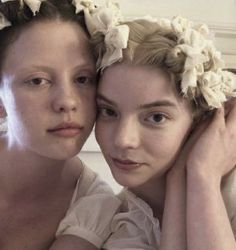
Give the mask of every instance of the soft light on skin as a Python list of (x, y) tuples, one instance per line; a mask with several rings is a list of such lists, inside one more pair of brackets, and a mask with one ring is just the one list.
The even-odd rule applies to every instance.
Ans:
[[(95, 64), (88, 44), (88, 40), (84, 32), (78, 24), (69, 22), (51, 21), (45, 21), (32, 24), (24, 30), (13, 44), (9, 48), (2, 67), (1, 99), (7, 113), (8, 125), (8, 130), (5, 139), (7, 146), (10, 150), (26, 151), (37, 155), (59, 160), (66, 159), (76, 155), (80, 150), (91, 131), (95, 118), (95, 97), (96, 85), (95, 81), (96, 77)], [(75, 136), (59, 136), (48, 131), (62, 123), (71, 123), (76, 124), (82, 129), (78, 129)], [(73, 130), (67, 130), (64, 134), (73, 134)]]
[(171, 82), (170, 78), (162, 71), (149, 66), (137, 66), (120, 63), (107, 68), (101, 78), (98, 89), (97, 102), (99, 112), (96, 124), (96, 137), (98, 142), (116, 180), (120, 184), (130, 188), (134, 188), (156, 180), (161, 178), (172, 165), (192, 125), (192, 111), (188, 102), (179, 96), (173, 82)]

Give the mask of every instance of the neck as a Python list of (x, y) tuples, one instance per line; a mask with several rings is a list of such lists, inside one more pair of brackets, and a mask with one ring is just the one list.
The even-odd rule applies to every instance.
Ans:
[(166, 176), (162, 176), (160, 177), (156, 177), (141, 185), (137, 187), (129, 189), (133, 192), (133, 193), (142, 199), (152, 208), (154, 216), (158, 218), (161, 222), (164, 209), (165, 191)]
[(32, 193), (36, 196), (46, 192), (45, 191), (54, 189), (62, 183), (66, 182), (71, 183), (73, 174), (67, 167), (74, 159), (66, 160), (55, 160), (40, 156), (31, 152), (14, 149), (9, 150), (3, 149), (0, 153), (1, 166), (0, 171), (0, 190), (6, 195), (12, 197), (20, 197), (25, 196), (30, 197)]

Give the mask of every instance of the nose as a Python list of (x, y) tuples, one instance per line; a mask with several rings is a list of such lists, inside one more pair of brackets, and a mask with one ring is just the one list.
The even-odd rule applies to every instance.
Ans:
[(140, 134), (139, 127), (137, 123), (131, 119), (119, 123), (117, 130), (114, 134), (114, 143), (117, 148), (124, 149), (133, 149), (137, 148), (140, 144)]
[(57, 86), (57, 88), (54, 94), (54, 97), (52, 103), (53, 110), (58, 113), (58, 112), (62, 112), (67, 113), (73, 111), (74, 113), (77, 109), (78, 104), (79, 100), (79, 95), (78, 95), (76, 90), (71, 86), (69, 84), (65, 84), (63, 85)]

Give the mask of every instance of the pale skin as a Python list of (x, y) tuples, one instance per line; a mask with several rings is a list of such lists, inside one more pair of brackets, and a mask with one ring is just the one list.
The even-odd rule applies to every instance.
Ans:
[[(18, 249), (33, 250), (49, 249), (54, 240), (56, 230), (60, 221), (65, 215), (70, 203), (77, 181), (82, 169), (81, 161), (76, 157), (92, 129), (95, 118), (95, 77), (96, 73), (93, 59), (90, 52), (86, 35), (77, 23), (54, 21), (37, 22), (28, 26), (12, 44), (9, 48), (1, 70), (0, 97), (1, 117), (8, 116), (8, 131), (0, 135), (0, 159), (1, 163), (0, 176), (1, 197), (0, 202), (0, 248), (6, 250), (14, 250)], [(67, 235), (58, 238), (51, 249), (81, 249), (92, 250), (97, 248), (90, 243), (80, 238), (75, 239), (76, 245), (68, 241)], [(54, 133), (53, 128), (63, 123), (73, 124), (73, 128)]]
[[(166, 181), (166, 172), (173, 164), (179, 152), (179, 149), (183, 144), (192, 125), (192, 120), (191, 109), (189, 109), (187, 103), (180, 98), (173, 84), (170, 84), (170, 79), (160, 70), (155, 69), (151, 67), (135, 66), (124, 64), (112, 66), (105, 71), (99, 84), (97, 101), (99, 114), (96, 126), (96, 135), (97, 139), (116, 179), (120, 184), (128, 187), (137, 195), (146, 201), (151, 207), (155, 216), (159, 219), (163, 229), (162, 238), (167, 240), (161, 244), (163, 249), (186, 249), (182, 247), (186, 242), (182, 236), (185, 228), (182, 220), (185, 213), (183, 210), (185, 202), (180, 199), (183, 198), (183, 182), (179, 181), (182, 175), (174, 182), (169, 177)], [(120, 171), (116, 166), (112, 158), (129, 159), (142, 166), (134, 171), (124, 172)], [(171, 182), (171, 185), (166, 188), (166, 182)], [(165, 212), (171, 213), (171, 218)]]
[[(223, 108), (219, 109), (214, 115), (214, 117), (203, 122), (197, 128), (184, 147), (173, 169), (169, 172), (168, 177), (171, 181), (169, 185), (170, 186), (177, 182), (182, 183), (186, 183), (185, 188), (180, 184), (176, 186), (176, 190), (173, 189), (172, 195), (176, 198), (177, 189), (179, 192), (179, 200), (176, 204), (186, 203), (186, 207), (177, 206), (179, 209), (179, 218), (183, 217), (179, 230), (186, 228), (186, 235), (180, 235), (181, 237), (175, 241), (168, 241), (173, 237), (170, 235), (177, 232), (173, 228), (173, 223), (172, 219), (166, 227), (166, 232), (170, 233), (165, 235), (164, 242), (170, 250), (177, 242), (179, 249), (235, 249), (235, 240), (226, 211), (222, 197), (220, 184), (223, 177), (235, 167), (235, 153), (233, 149), (235, 148), (235, 120), (236, 116), (235, 112), (236, 106), (235, 100), (231, 100), (227, 105), (227, 116)], [(171, 215), (171, 208), (167, 215)], [(209, 147), (209, 141), (211, 141), (211, 147)]]
[[(181, 104), (182, 97), (178, 97), (174, 89), (165, 88), (161, 83), (172, 84), (159, 71), (159, 75), (151, 70), (142, 66), (134, 66), (121, 63), (110, 67), (104, 72), (98, 90), (98, 103), (99, 113), (96, 130), (96, 136), (108, 163), (115, 178), (120, 184), (128, 187), (137, 195), (145, 200), (152, 208), (155, 216), (160, 219), (162, 230), (161, 244), (160, 249), (165, 250), (204, 249), (219, 249), (223, 250), (236, 249), (235, 241), (223, 201), (220, 188), (220, 182), (223, 176), (235, 167), (236, 159), (234, 151), (235, 147), (236, 102), (232, 100), (225, 117), (223, 108), (218, 110), (213, 117), (201, 122), (192, 132), (194, 122), (191, 118), (192, 113), (185, 101)], [(145, 104), (163, 101), (168, 96), (177, 101), (175, 105), (182, 111), (181, 115), (187, 119), (180, 122), (178, 112), (169, 110), (165, 106), (141, 109)], [(121, 160), (127, 158), (141, 165), (137, 170), (124, 173), (118, 169), (126, 164)], [(164, 165), (172, 158), (173, 148), (169, 155), (162, 153), (172, 145), (177, 147), (174, 161), (168, 167)], [(166, 114), (170, 116), (166, 120), (155, 120), (151, 115)], [(167, 138), (169, 132), (176, 141), (182, 142), (175, 145)], [(179, 134), (184, 133), (178, 140), (174, 132)], [(177, 130), (176, 124), (182, 124)], [(166, 135), (164, 142), (161, 135)]]
[[(219, 249), (232, 250), (236, 249), (235, 239), (233, 234), (222, 197), (220, 184), (223, 177), (234, 168), (236, 161), (235, 149), (236, 113), (236, 103), (234, 99), (227, 105), (230, 105), (228, 112), (225, 114), (223, 107), (216, 112), (211, 122), (201, 134), (201, 136), (196, 142), (187, 159), (187, 227), (188, 249), (204, 249), (202, 250)], [(209, 141), (212, 142), (209, 148)], [(193, 218), (199, 218), (196, 220)]]

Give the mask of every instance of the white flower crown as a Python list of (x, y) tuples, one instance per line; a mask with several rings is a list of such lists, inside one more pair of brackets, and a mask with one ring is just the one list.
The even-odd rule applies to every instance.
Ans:
[[(175, 33), (178, 39), (178, 44), (174, 49), (177, 55), (181, 52), (186, 55), (186, 59), (184, 67), (184, 71), (181, 76), (181, 89), (184, 95), (189, 98), (196, 98), (202, 95), (209, 108), (219, 108), (229, 97), (236, 97), (236, 78), (232, 73), (222, 70), (224, 63), (221, 58), (220, 52), (216, 50), (212, 42), (208, 37), (209, 33), (208, 28), (205, 24), (201, 25), (195, 25), (187, 19), (177, 16), (171, 20), (167, 19), (161, 19), (158, 21), (152, 19), (153, 22), (157, 22), (160, 26)], [(122, 50), (127, 48), (129, 36), (129, 27), (121, 23), (123, 19), (118, 5), (109, 1), (104, 6), (96, 7), (92, 0), (73, 0), (72, 4), (76, 7), (76, 13), (83, 11), (87, 28), (91, 36), (101, 32), (104, 36), (104, 41), (106, 48), (105, 54), (98, 58), (97, 63), (97, 70), (103, 69), (118, 61), (122, 61), (123, 55)], [(41, 3), (46, 0), (19, 0), (22, 7), (25, 3), (31, 9), (34, 15), (39, 11)], [(0, 12), (0, 30), (12, 24), (1, 13)], [(209, 68), (205, 71), (205, 64), (209, 64)], [(3, 3), (9, 1), (16, 1), (14, 0), (1, 0)]]
[(122, 17), (118, 4), (114, 3), (110, 1), (106, 1), (106, 5), (97, 7), (89, 1), (77, 1), (82, 2), (85, 19), (86, 25), (89, 32), (91, 36), (95, 35), (96, 33), (100, 33), (104, 35), (104, 40), (106, 47), (106, 51), (104, 55), (100, 58), (98, 58), (97, 62), (97, 66), (98, 70), (106, 67), (118, 61), (122, 60), (123, 56), (122, 53), (122, 49), (126, 48), (128, 43), (129, 31), (129, 27), (126, 25), (121, 25)]
[[(178, 44), (174, 49), (177, 56), (180, 51), (186, 55), (186, 59), (184, 67), (184, 71), (181, 76), (181, 89), (184, 95), (190, 99), (194, 99), (202, 95), (209, 108), (217, 108), (221, 107), (223, 103), (231, 97), (236, 97), (236, 78), (232, 73), (222, 70), (224, 63), (221, 57), (221, 53), (215, 49), (212, 41), (208, 38), (209, 34), (208, 27), (204, 24), (194, 26), (192, 22), (184, 18), (177, 16), (171, 20), (167, 19), (161, 19), (159, 20), (148, 17), (147, 19), (153, 22), (157, 22), (162, 27), (175, 33), (178, 39)], [(123, 56), (122, 49), (127, 48), (129, 35), (129, 27), (121, 23), (122, 19), (118, 5), (107, 1), (106, 6), (98, 7), (86, 8), (84, 4), (84, 11), (87, 27), (91, 36), (99, 32), (104, 35), (104, 41), (106, 49), (105, 54), (97, 60), (97, 66), (98, 70), (101, 70), (116, 62), (121, 61)], [(210, 68), (206, 70), (204, 65), (208, 63)]]
[[(41, 4), (43, 1), (47, 1), (45, 0), (1, 0), (2, 4), (3, 3), (11, 1), (18, 1), (20, 2), (20, 6), (23, 7), (25, 3), (29, 8), (30, 8), (34, 16), (38, 12), (39, 12)], [(91, 10), (91, 7), (95, 7), (95, 6), (91, 0), (84, 1), (82, 0), (73, 0), (72, 3), (75, 6), (76, 10), (76, 14), (85, 9), (86, 8), (90, 8)], [(5, 26), (1, 24), (5, 24), (0, 20), (0, 30), (6, 27), (10, 25)], [(61, 0), (57, 0), (59, 1)]]
[[(184, 95), (188, 96), (189, 94), (195, 98), (201, 94), (210, 108), (217, 108), (221, 107), (223, 102), (227, 101), (228, 98), (232, 97), (236, 97), (236, 78), (232, 73), (222, 70), (224, 63), (221, 57), (221, 53), (217, 51), (213, 43), (209, 38), (209, 32), (208, 28), (205, 24), (199, 25), (195, 25), (190, 21), (185, 18), (178, 16), (171, 20), (165, 19), (158, 20), (158, 24), (163, 28), (168, 29), (176, 34), (178, 39), (178, 44), (175, 48), (176, 54), (182, 52), (186, 55), (186, 59), (184, 67), (184, 71), (182, 74), (181, 89)], [(209, 64), (210, 69), (204, 70), (204, 64)]]
[[(20, 2), (20, 6), (23, 7), (25, 3), (29, 8), (30, 8), (34, 15), (39, 11), (41, 3), (46, 0), (17, 0)], [(2, 4), (3, 3), (10, 1), (17, 1), (15, 0), (1, 0)]]

